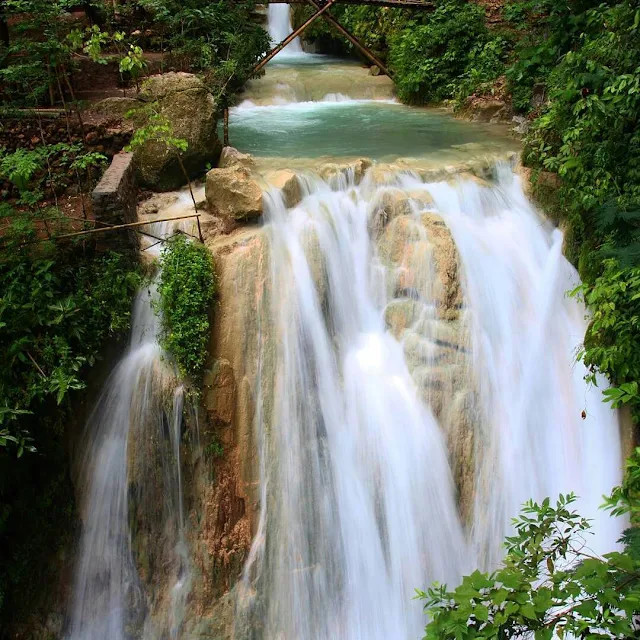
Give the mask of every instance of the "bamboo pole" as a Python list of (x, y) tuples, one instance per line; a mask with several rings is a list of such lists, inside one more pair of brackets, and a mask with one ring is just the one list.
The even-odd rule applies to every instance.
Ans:
[[(322, 17), (328, 22), (337, 30), (368, 59), (381, 69), (390, 79), (392, 75), (388, 68), (354, 36), (337, 21), (333, 17), (330, 13), (324, 13)], [(319, 8), (318, 0), (306, 0), (309, 5), (317, 9)]]
[[(188, 215), (143, 221), (139, 221), (134, 223), (130, 223), (101, 228), (93, 229), (56, 236), (54, 236), (49, 239), (41, 239), (30, 242), (23, 243), (22, 246), (50, 241), (55, 241), (83, 236), (122, 230), (123, 229), (134, 228), (148, 225), (160, 222), (166, 222), (174, 220), (180, 220), (192, 218), (198, 218), (198, 222), (202, 214), (191, 214)], [(2, 248), (7, 248), (3, 246)]]
[(327, 0), (326, 4), (320, 8), (316, 5), (319, 10), (302, 25), (295, 30), (286, 38), (266, 55), (254, 68), (252, 74), (253, 75), (257, 74), (266, 64), (291, 42), (303, 32), (316, 20), (328, 10), (338, 0)]
[(223, 146), (228, 148), (229, 144), (229, 110), (228, 106), (225, 106), (223, 114)]

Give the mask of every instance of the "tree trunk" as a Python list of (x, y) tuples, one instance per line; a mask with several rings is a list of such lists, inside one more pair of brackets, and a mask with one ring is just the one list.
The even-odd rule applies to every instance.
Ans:
[(100, 13), (96, 6), (93, 4), (92, 0), (84, 0), (82, 4), (88, 21), (92, 25), (101, 24), (102, 21)]
[(4, 0), (0, 0), (0, 41), (4, 46), (9, 47), (10, 43), (8, 23), (7, 22), (5, 13)]

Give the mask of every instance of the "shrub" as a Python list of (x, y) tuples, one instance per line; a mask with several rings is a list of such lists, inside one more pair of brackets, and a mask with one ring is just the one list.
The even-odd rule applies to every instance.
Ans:
[[(418, 596), (427, 600), (426, 607), (431, 619), (426, 628), (425, 640), (455, 640), (523, 638), (550, 640), (554, 638), (628, 638), (636, 636), (634, 620), (640, 596), (640, 564), (637, 529), (628, 529), (623, 539), (626, 549), (622, 552), (613, 551), (601, 557), (594, 554), (589, 548), (586, 537), (590, 529), (590, 522), (572, 510), (573, 495), (561, 496), (554, 508), (547, 497), (541, 504), (530, 501), (524, 505), (521, 515), (514, 522), (515, 534), (506, 540), (506, 556), (502, 567), (490, 574), (477, 571), (464, 577), (461, 585), (450, 592), (445, 586), (436, 585), (426, 592), (418, 591)], [(623, 486), (616, 489), (607, 503), (614, 514), (631, 513), (632, 522), (638, 524), (638, 449), (628, 464), (628, 475)]]
[(206, 360), (210, 325), (209, 319), (210, 307), (216, 288), (216, 281), (212, 258), (208, 249), (202, 244), (188, 241), (185, 236), (178, 234), (168, 242), (161, 258), (162, 269), (159, 283), (161, 321), (162, 325), (161, 345), (174, 356), (181, 374), (197, 384)]
[(389, 59), (396, 78), (398, 95), (404, 101), (412, 103), (437, 101), (453, 97), (454, 89), (453, 81), (466, 72), (473, 51), (488, 39), (488, 32), (484, 20), (484, 11), (480, 6), (460, 0), (442, 0), (437, 6), (434, 12), (426, 15), (424, 24), (409, 25), (392, 38)]
[(456, 98), (459, 105), (463, 104), (466, 99), (473, 94), (485, 95), (492, 92), (496, 80), (505, 73), (507, 60), (511, 50), (511, 43), (504, 35), (489, 36), (486, 41), (481, 41), (471, 49), (464, 73), (452, 82), (452, 93)]
[(587, 24), (585, 10), (600, 5), (600, 0), (514, 0), (505, 6), (505, 16), (519, 35), (514, 53), (514, 59), (507, 72), (514, 110), (526, 113), (532, 109), (533, 87), (539, 83), (544, 83), (565, 54), (578, 44)]
[(136, 264), (122, 254), (95, 255), (87, 246), (56, 247), (49, 244), (23, 244), (38, 236), (29, 217), (17, 215), (11, 235), (5, 230), (0, 256), (0, 545), (3, 561), (0, 565), (0, 627), (7, 630), (11, 622), (24, 621), (37, 607), (58, 567), (53, 557), (71, 534), (74, 520), (74, 501), (69, 468), (68, 434), (74, 419), (78, 391), (87, 385), (90, 370), (108, 341), (125, 334), (129, 326), (132, 297), (141, 279)]
[[(559, 196), (563, 203), (572, 238), (573, 252), (585, 284), (581, 290), (594, 312), (585, 342), (584, 360), (592, 369), (603, 371), (615, 384), (640, 383), (640, 373), (633, 355), (640, 344), (640, 324), (637, 301), (640, 289), (636, 264), (640, 251), (640, 78), (637, 68), (640, 51), (640, 10), (629, 2), (621, 2), (613, 6), (603, 5), (585, 12), (578, 20), (585, 30), (580, 39), (580, 46), (566, 53), (549, 78), (548, 89), (550, 105), (534, 122), (525, 146), (525, 160), (531, 165), (557, 173), (562, 179)], [(637, 412), (637, 401), (630, 398)]]

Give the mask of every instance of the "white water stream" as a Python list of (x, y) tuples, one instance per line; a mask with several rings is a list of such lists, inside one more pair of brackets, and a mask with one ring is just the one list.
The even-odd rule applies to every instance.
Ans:
[[(191, 581), (190, 559), (186, 545), (180, 451), (184, 391), (169, 357), (158, 344), (159, 319), (154, 308), (158, 298), (155, 281), (140, 290), (134, 303), (130, 343), (125, 355), (113, 370), (87, 423), (79, 472), (82, 485), (82, 531), (66, 639), (71, 640), (123, 640), (135, 635), (150, 639), (161, 637), (178, 638)], [(158, 582), (167, 580), (171, 600), (155, 612), (133, 555), (133, 526), (151, 529), (151, 536), (161, 534), (162, 540), (152, 540), (164, 566), (146, 569)], [(165, 236), (172, 232), (171, 225), (164, 224), (152, 230)], [(159, 523), (148, 516), (160, 506)], [(143, 548), (146, 557), (154, 552)]]
[[(602, 497), (620, 478), (620, 447), (616, 414), (601, 403), (601, 391), (584, 383), (585, 368), (575, 362), (576, 349), (584, 333), (584, 307), (564, 294), (577, 283), (576, 274), (561, 254), (562, 235), (545, 223), (526, 201), (518, 179), (504, 167), (495, 186), (481, 186), (467, 178), (457, 183), (424, 183), (413, 174), (398, 174), (390, 185), (378, 186), (366, 178), (359, 188), (352, 179), (329, 184), (313, 179), (301, 204), (288, 211), (277, 191), (266, 199), (272, 270), (270, 290), (277, 293), (271, 307), (275, 371), (258, 415), (258, 441), (263, 442), (263, 495), (259, 530), (246, 568), (239, 616), (261, 629), (257, 637), (320, 640), (403, 640), (420, 637), (425, 621), (420, 603), (412, 600), (414, 589), (436, 580), (453, 585), (471, 567), (496, 567), (510, 523), (524, 501), (574, 491), (583, 497), (580, 510), (595, 521), (594, 550), (614, 548), (621, 525), (597, 510)], [(422, 216), (437, 209), (459, 248), (464, 303), (456, 322), (439, 319), (438, 269), (433, 248), (438, 227), (423, 227)], [(391, 264), (382, 244), (372, 240), (372, 219), (385, 192), (409, 200), (411, 210), (392, 245), (402, 254)], [(434, 382), (446, 349), (462, 353), (448, 371), (464, 370), (445, 391), (439, 423), (421, 388)], [(475, 444), (462, 460), (455, 461), (457, 441), (445, 445), (446, 410), (457, 403), (462, 394), (473, 398), (472, 407), (457, 414), (458, 438), (469, 431)], [(450, 463), (468, 464), (476, 478), (465, 499), (473, 504), (466, 534), (458, 510)], [(412, 319), (398, 341), (385, 320), (397, 304), (413, 305)]]
[[(287, 38), (292, 32), (292, 28), (290, 14), (290, 8), (288, 4), (280, 3), (268, 4), (268, 30), (273, 46), (279, 44)], [(295, 38), (283, 51), (278, 54), (279, 59), (289, 56), (300, 56), (303, 52), (299, 38)]]

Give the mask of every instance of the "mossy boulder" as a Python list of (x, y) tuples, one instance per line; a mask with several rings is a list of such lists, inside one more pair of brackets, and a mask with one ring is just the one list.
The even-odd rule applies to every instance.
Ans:
[[(215, 164), (220, 156), (221, 148), (216, 129), (216, 102), (203, 83), (193, 74), (173, 72), (150, 77), (143, 85), (138, 98), (141, 107), (148, 113), (157, 113), (170, 124), (173, 138), (185, 140), (189, 147), (179, 154), (188, 176), (193, 179), (203, 174), (208, 165)], [(177, 156), (178, 152), (161, 142), (149, 141), (135, 149), (134, 155), (140, 183), (145, 187), (158, 191), (167, 191), (176, 189), (184, 185), (185, 178)]]

